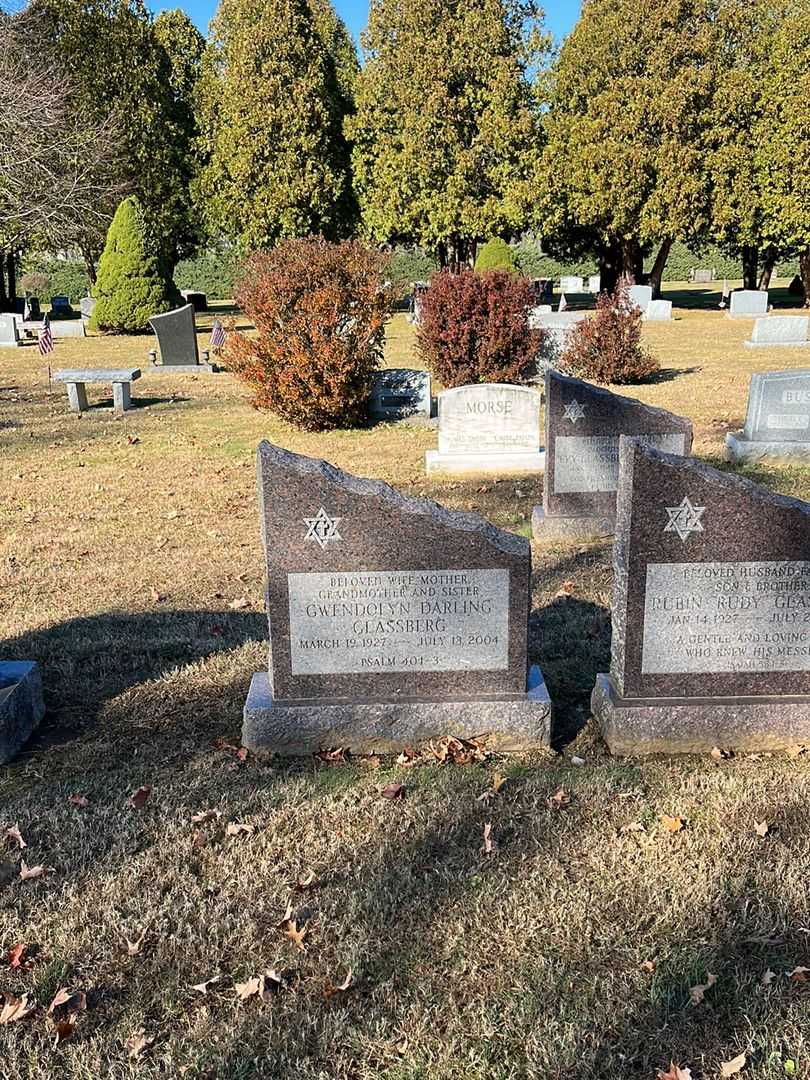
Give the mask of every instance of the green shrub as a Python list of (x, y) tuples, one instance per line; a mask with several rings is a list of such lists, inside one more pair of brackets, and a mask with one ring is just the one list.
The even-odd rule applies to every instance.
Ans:
[(627, 285), (620, 283), (613, 294), (604, 292), (599, 295), (594, 316), (575, 325), (567, 336), (567, 343), (561, 359), (561, 369), (583, 379), (603, 384), (636, 383), (648, 377), (659, 368), (659, 361), (641, 345), (642, 323), (642, 311), (631, 301)]
[(427, 281), (438, 269), (438, 264), (435, 258), (416, 249), (398, 249), (393, 254), (388, 263), (386, 271), (388, 278), (392, 283), (395, 298), (401, 299), (410, 294), (412, 285), (416, 281)]
[(31, 275), (40, 275), (48, 282), (42, 291), (30, 290), (33, 295), (37, 295), (45, 306), (52, 295), (67, 295), (73, 305), (77, 304), (81, 297), (88, 295), (90, 290), (90, 280), (84, 263), (75, 259), (67, 260), (57, 259), (42, 253), (32, 253), (24, 257), (22, 264), (22, 276), (19, 282), (20, 288), (25, 288), (24, 281)]
[(168, 311), (180, 302), (179, 293), (162, 266), (157, 246), (150, 238), (139, 202), (131, 195), (119, 205), (108, 231), (104, 251), (99, 262), (97, 277), (93, 292), (97, 302), (91, 321), (91, 328), (118, 333), (135, 333), (145, 330), (150, 316)]
[(489, 240), (479, 249), (475, 264), (475, 270), (480, 273), (492, 270), (502, 270), (515, 273), (517, 269), (510, 246), (503, 239), (495, 237)]
[(204, 251), (198, 253), (192, 258), (180, 261), (175, 268), (174, 279), (178, 289), (204, 292), (209, 300), (229, 300), (234, 297), (240, 265), (238, 253), (234, 247), (229, 249)]

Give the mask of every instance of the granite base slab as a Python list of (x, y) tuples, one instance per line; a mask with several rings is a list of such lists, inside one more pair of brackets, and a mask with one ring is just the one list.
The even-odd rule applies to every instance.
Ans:
[(532, 515), (532, 530), (534, 541), (547, 541), (573, 539), (583, 539), (614, 535), (615, 521), (612, 517), (601, 515), (567, 516), (547, 514), (542, 506), (535, 506)]
[(810, 461), (810, 441), (805, 442), (780, 440), (776, 441), (752, 440), (748, 439), (741, 433), (727, 433), (725, 441), (728, 458), (734, 462), (756, 462), (765, 459)]
[(552, 707), (541, 671), (534, 665), (529, 672), (527, 693), (520, 695), (462, 700), (339, 701), (327, 702), (317, 700), (293, 702), (274, 701), (267, 672), (259, 672), (253, 678), (243, 714), (242, 743), (252, 751), (270, 751), (283, 755), (306, 755), (323, 748), (340, 746), (361, 754), (400, 752), (403, 748), (444, 736), (463, 738), (486, 736), (488, 747), (501, 752), (516, 752), (549, 746), (551, 733)]
[(810, 340), (784, 341), (769, 341), (759, 342), (751, 340), (745, 340), (744, 347), (751, 349), (784, 348), (801, 348), (810, 346)]
[(428, 450), (426, 454), (426, 474), (440, 473), (449, 475), (472, 474), (493, 474), (502, 475), (515, 473), (544, 473), (545, 467), (546, 451), (535, 452), (443, 454), (435, 450)]
[(194, 365), (173, 365), (153, 364), (148, 367), (148, 372), (159, 374), (163, 373), (170, 374), (196, 374), (205, 373), (209, 374), (218, 372), (216, 365), (209, 363), (202, 363)]
[(25, 743), (44, 717), (45, 711), (40, 666), (34, 661), (0, 661), (0, 765), (10, 761)]
[(810, 698), (779, 697), (724, 699), (624, 699), (619, 696), (609, 674), (599, 674), (591, 698), (591, 708), (611, 753), (620, 756), (634, 756), (657, 753), (708, 753), (714, 748), (759, 751), (782, 749), (810, 741)]

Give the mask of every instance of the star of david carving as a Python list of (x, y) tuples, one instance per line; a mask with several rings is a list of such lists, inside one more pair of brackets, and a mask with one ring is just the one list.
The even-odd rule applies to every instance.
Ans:
[(330, 542), (336, 542), (342, 539), (337, 527), (342, 518), (330, 516), (322, 506), (315, 517), (304, 519), (304, 523), (308, 526), (305, 539), (315, 541), (324, 550)]
[(704, 527), (701, 520), (706, 508), (693, 505), (687, 495), (678, 506), (665, 508), (669, 518), (663, 532), (673, 532), (677, 534), (684, 543), (692, 532), (704, 532)]
[(565, 406), (564, 413), (564, 418), (572, 422), (572, 424), (576, 424), (578, 420), (585, 418), (585, 405), (579, 402), (574, 398)]

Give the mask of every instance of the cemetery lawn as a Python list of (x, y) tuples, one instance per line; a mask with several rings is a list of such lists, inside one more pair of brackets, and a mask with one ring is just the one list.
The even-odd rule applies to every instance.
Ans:
[[(810, 845), (810, 753), (616, 761), (606, 755), (588, 719), (589, 690), (609, 662), (610, 544), (535, 547), (530, 659), (542, 665), (558, 714), (557, 745), (549, 755), (402, 766), (389, 759), (262, 761), (238, 755), (241, 710), (251, 675), (267, 663), (253, 451), (261, 438), (469, 510), (528, 535), (532, 506), (541, 500), (540, 480), (425, 480), (424, 451), (436, 444), (434, 430), (404, 425), (322, 435), (302, 434), (249, 407), (247, 391), (229, 376), (145, 375), (132, 386), (136, 409), (114, 420), (108, 388), (89, 386), (92, 409), (80, 419), (67, 413), (65, 387), (52, 384), (35, 347), (0, 351), (0, 656), (41, 661), (50, 711), (41, 731), (14, 763), (0, 768), (0, 991), (38, 1004), (32, 1017), (0, 1026), (0, 1077), (81, 1080), (105, 1076), (386, 1080), (510, 1080), (517, 1077), (652, 1080), (674, 1060), (696, 1080), (721, 1076), (721, 1065), (745, 1054), (742, 1078), (810, 1077), (810, 945), (807, 868)], [(751, 371), (807, 364), (803, 350), (744, 350), (751, 324), (698, 308), (677, 310), (678, 321), (644, 329), (665, 370), (652, 384), (621, 390), (694, 419), (696, 456), (718, 465), (725, 431), (742, 426)], [(58, 341), (52, 367), (145, 365), (150, 337)], [(62, 986), (87, 994), (74, 1031), (60, 1046), (46, 1007)], [(810, 498), (809, 470), (769, 465), (743, 473), (783, 494)], [(390, 325), (386, 360), (393, 366), (413, 365), (412, 330), (400, 314)], [(266, 1000), (240, 998), (233, 987), (270, 971)], [(144, 785), (152, 791), (139, 810), (129, 797)], [(404, 784), (402, 799), (382, 797), (391, 784)], [(22, 881), (21, 863), (47, 873)], [(487, 824), (498, 849), (482, 851)], [(16, 823), (27, 847), (4, 834)], [(25, 945), (19, 966), (8, 954)]]

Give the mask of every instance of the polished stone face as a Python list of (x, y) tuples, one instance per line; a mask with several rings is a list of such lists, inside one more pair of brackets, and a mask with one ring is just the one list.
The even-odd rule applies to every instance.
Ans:
[(272, 687), (275, 701), (395, 701), (422, 699), (483, 700), (489, 695), (522, 695), (526, 694), (530, 561), (529, 541), (497, 529), (475, 515), (451, 512), (425, 500), (408, 499), (383, 483), (350, 476), (324, 463), (262, 443), (258, 455), (260, 511), (267, 563)]
[(649, 322), (656, 321), (672, 321), (672, 315), (673, 305), (671, 301), (663, 300), (651, 300), (648, 304), (645, 313), (645, 320)]
[(670, 453), (687, 453), (691, 450), (692, 431), (691, 422), (666, 411), (650, 407), (632, 399), (606, 391), (579, 380), (549, 370), (546, 375), (546, 470), (543, 503), (546, 516), (615, 516), (615, 494), (618, 484), (620, 435), (632, 434)]
[(17, 324), (13, 315), (2, 314), (0, 317), (0, 345), (16, 346), (18, 342)]
[(183, 307), (161, 315), (153, 316), (149, 321), (156, 334), (160, 350), (161, 362), (163, 366), (188, 365), (195, 365), (199, 363), (199, 355), (197, 346), (193, 305), (189, 303)]
[(643, 285), (634, 285), (629, 288), (629, 296), (632, 303), (639, 308), (642, 312), (646, 312), (650, 303), (652, 302), (653, 290), (651, 286)]
[(756, 319), (751, 337), (752, 344), (763, 345), (805, 345), (808, 340), (808, 328), (810, 324), (810, 316), (780, 316), (773, 315)]
[(372, 382), (369, 405), (369, 413), (374, 419), (389, 420), (397, 420), (416, 415), (431, 417), (431, 380), (429, 372), (409, 369), (386, 369), (376, 374)]
[(622, 440), (622, 459), (614, 556), (613, 655), (611, 674), (619, 694), (626, 698), (698, 698), (810, 694), (810, 504), (774, 495), (737, 476), (715, 470), (692, 459), (668, 456), (633, 440)]
[(752, 374), (744, 434), (747, 439), (769, 441), (794, 442), (810, 442), (810, 370), (794, 370)]
[(768, 291), (750, 290), (738, 290), (731, 293), (729, 313), (732, 316), (767, 316), (769, 296)]
[(522, 387), (499, 384), (483, 384), (456, 388), (439, 394), (438, 413), (439, 417), (438, 446), (440, 454), (492, 454), (522, 452), (537, 453), (540, 446), (540, 396), (536, 391)]

